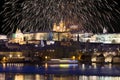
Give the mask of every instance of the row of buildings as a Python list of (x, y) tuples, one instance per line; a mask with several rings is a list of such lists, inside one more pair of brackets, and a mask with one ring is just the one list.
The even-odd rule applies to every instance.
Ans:
[[(117, 54), (120, 52), (120, 34), (118, 33), (112, 33), (112, 34), (104, 32), (104, 30), (103, 29), (103, 33), (99, 34), (90, 33), (86, 33), (75, 31), (77, 32), (72, 32), (70, 28), (68, 29), (66, 28), (62, 22), (58, 25), (54, 24), (53, 29), (52, 31), (30, 32), (23, 32), (19, 29), (17, 29), (15, 33), (11, 34), (10, 36), (4, 35), (0, 35), (0, 47), (1, 45), (0, 51), (0, 55), (5, 55), (5, 56), (10, 58), (15, 57), (15, 60), (17, 56), (17, 58), (24, 57), (36, 57), (36, 55), (41, 55), (45, 57), (47, 56), (51, 56), (53, 58), (69, 57), (73, 55), (74, 55), (78, 56), (78, 52), (79, 54), (84, 53), (89, 53), (91, 54), (98, 51), (99, 52), (113, 52)], [(71, 28), (73, 29), (77, 29), (77, 27), (79, 26), (75, 25)], [(67, 42), (61, 42), (63, 41), (69, 41)], [(87, 44), (88, 42), (92, 44)], [(13, 43), (13, 44), (9, 44), (9, 43)], [(17, 44), (14, 44), (15, 42)], [(68, 42), (71, 41), (73, 42)], [(102, 45), (105, 44), (107, 45)], [(56, 54), (57, 52), (57, 56)], [(104, 44), (101, 44), (102, 43)], [(51, 45), (52, 44), (54, 45)], [(32, 51), (34, 52), (31, 52)]]
[[(20, 28), (19, 30), (18, 28), (15, 33), (11, 34), (11, 36), (1, 35), (0, 36), (0, 40), (8, 40), (9, 43), (17, 43), (21, 44), (32, 43), (37, 43), (41, 40), (55, 41), (70, 40), (83, 42), (87, 42), (88, 41), (92, 43), (120, 43), (120, 34), (118, 33), (111, 33), (113, 34), (106, 33), (107, 31), (104, 27), (103, 32), (102, 34), (86, 33), (81, 32), (83, 31), (79, 32), (76, 30), (78, 30), (78, 26), (77, 25), (73, 25), (68, 28), (66, 28), (65, 23), (62, 21), (58, 24), (55, 23), (53, 26), (53, 30), (52, 31), (48, 31), (44, 32), (46, 31), (36, 32), (27, 32), (29, 33), (25, 32), (26, 33), (21, 32)], [(77, 32), (72, 32), (72, 30), (76, 31)]]
[(55, 41), (70, 40), (83, 42), (87, 42), (88, 41), (92, 43), (114, 43), (119, 44), (120, 42), (120, 35), (119, 33), (107, 34), (109, 33), (101, 34), (85, 33), (71, 33), (67, 31), (68, 32), (54, 32), (56, 31), (48, 32), (36, 32), (26, 33), (22, 33), (21, 30), (17, 29), (17, 31), (10, 36), (12, 37), (9, 37), (5, 35), (0, 35), (0, 40), (8, 40), (9, 43), (13, 43), (26, 44), (26, 42), (29, 43), (36, 43), (40, 41), (41, 40)]

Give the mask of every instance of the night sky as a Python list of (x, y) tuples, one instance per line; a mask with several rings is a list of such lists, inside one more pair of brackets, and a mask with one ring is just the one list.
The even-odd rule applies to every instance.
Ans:
[[(1, 29), (2, 24), (2, 20), (3, 20), (2, 16), (0, 14), (0, 34), (4, 34)], [(4, 3), (4, 1), (2, 0), (0, 0), (0, 11), (4, 10), (3, 9), (2, 7)]]
[[(116, 23), (118, 24), (112, 23), (112, 24), (114, 27), (115, 31), (114, 32), (111, 30), (109, 30), (109, 33), (120, 33), (120, 20), (116, 19)], [(2, 32), (1, 26), (3, 25), (2, 22), (3, 19), (1, 15), (0, 17), (0, 34), (4, 34), (6, 33)], [(4, 0), (0, 0), (0, 11), (4, 10), (3, 9), (2, 7), (4, 3)], [(116, 0), (119, 5), (120, 6), (120, 1), (118, 0)], [(117, 9), (119, 9), (120, 12), (120, 7)], [(108, 0), (110, 1), (112, 0)], [(118, 17), (120, 17), (119, 15)]]

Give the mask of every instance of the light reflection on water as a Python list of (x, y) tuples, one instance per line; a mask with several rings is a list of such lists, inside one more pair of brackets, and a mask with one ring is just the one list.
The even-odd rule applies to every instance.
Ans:
[(38, 65), (37, 63), (37, 65), (27, 64), (15, 64), (11, 63), (13, 64), (1, 64), (0, 67), (0, 80), (120, 80), (120, 65), (104, 64), (94, 64), (96, 63), (90, 64), (50, 64), (52, 65), (45, 63), (47, 64), (42, 65)]
[(118, 76), (119, 77), (115, 76), (89, 76), (81, 75), (83, 76), (77, 75), (60, 75), (50, 74), (46, 75), (34, 74), (17, 74), (11, 73), (13, 74), (9, 73), (4, 74), (6, 73), (1, 73), (0, 76), (0, 80), (120, 80), (120, 77)]

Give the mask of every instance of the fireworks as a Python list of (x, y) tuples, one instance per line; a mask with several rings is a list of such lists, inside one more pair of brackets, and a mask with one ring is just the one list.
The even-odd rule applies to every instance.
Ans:
[(120, 15), (118, 3), (114, 0), (43, 0), (6, 0), (4, 6), (4, 10), (2, 13), (3, 17), (4, 15), (4, 21), (3, 19), (4, 24), (2, 28), (4, 30), (2, 31), (10, 32), (14, 32), (16, 29), (17, 28), (21, 29), (23, 32), (32, 31), (51, 31), (54, 23), (58, 24), (62, 19), (64, 21), (66, 26), (68, 27), (74, 25), (78, 25), (79, 30), (98, 32), (104, 28), (109, 29), (110, 29), (113, 31), (115, 31), (113, 24), (116, 24), (117, 26), (119, 19), (120, 21), (119, 15)]

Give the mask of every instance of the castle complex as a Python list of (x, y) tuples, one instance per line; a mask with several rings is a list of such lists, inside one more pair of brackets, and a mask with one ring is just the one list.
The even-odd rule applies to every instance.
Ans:
[[(39, 43), (40, 40), (56, 41), (69, 40), (84, 42), (87, 42), (88, 41), (92, 43), (117, 43), (115, 44), (120, 43), (120, 34), (118, 33), (114, 33), (110, 34), (105, 32), (108, 32), (104, 29), (103, 28), (103, 32), (104, 33), (100, 34), (87, 33), (77, 32), (71, 33), (70, 28), (66, 28), (66, 27), (63, 21), (62, 21), (58, 24), (54, 23), (53, 28), (53, 30), (48, 32), (36, 32), (22, 33), (20, 29), (17, 29), (15, 33), (14, 32), (10, 38), (9, 38), (8, 42), (11, 43), (17, 43), (21, 44), (32, 43)], [(0, 35), (0, 39), (7, 39), (7, 36), (3, 35)], [(73, 26), (77, 27), (76, 25)]]

